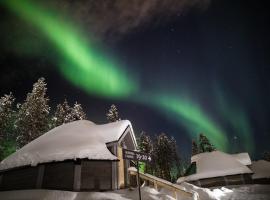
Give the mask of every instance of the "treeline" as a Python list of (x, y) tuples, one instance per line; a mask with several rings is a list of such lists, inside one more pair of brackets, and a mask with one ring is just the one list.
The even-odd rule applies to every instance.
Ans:
[[(140, 163), (140, 168), (143, 172), (148, 173), (161, 178), (167, 180), (171, 182), (175, 182), (178, 178), (184, 175), (186, 169), (190, 164), (190, 159), (186, 160), (180, 156), (178, 147), (176, 141), (173, 137), (163, 133), (153, 136), (152, 137), (143, 131), (137, 139), (138, 143), (139, 150), (151, 156), (151, 162), (147, 163)], [(198, 153), (209, 152), (216, 150), (214, 146), (210, 141), (202, 132), (199, 136), (198, 143), (196, 140), (192, 140), (192, 156), (198, 154)], [(109, 122), (112, 122), (121, 120), (119, 114), (117, 107), (113, 104), (106, 115)]]
[[(173, 137), (170, 137), (164, 133), (159, 134), (152, 137), (144, 132), (142, 132), (137, 139), (138, 145), (140, 151), (146, 153), (151, 156), (151, 163), (140, 163), (140, 169), (145, 172), (167, 180), (173, 182), (175, 182), (178, 177), (183, 173), (183, 162), (181, 162), (180, 156), (178, 152), (176, 141)], [(110, 108), (106, 115), (108, 122), (112, 122), (121, 120), (117, 107), (113, 104)]]
[(47, 85), (44, 78), (40, 78), (36, 83), (34, 83), (32, 91), (28, 93), (26, 99), (21, 103), (15, 103), (15, 98), (12, 93), (4, 95), (0, 99), (0, 158), (1, 160), (6, 157), (12, 153), (17, 149), (25, 145), (51, 129), (64, 123), (71, 122), (77, 120), (86, 119), (86, 115), (81, 105), (76, 102), (71, 107), (66, 99), (63, 103), (58, 104), (54, 111), (52, 111), (49, 105), (49, 98), (47, 95)]
[(150, 155), (152, 160), (148, 163), (142, 164), (144, 168), (144, 172), (145, 172), (172, 182), (175, 182), (180, 175), (182, 171), (181, 170), (181, 161), (180, 156), (178, 152), (176, 141), (173, 137), (170, 137), (164, 133), (159, 134), (154, 136), (153, 138), (148, 135), (144, 132), (142, 132), (138, 140), (139, 147), (140, 151), (141, 151)]
[[(144, 172), (149, 173), (156, 176), (167, 180), (173, 182), (175, 182), (178, 177), (185, 175), (185, 170), (188, 166), (190, 164), (190, 160), (181, 159), (176, 142), (176, 140), (172, 137), (170, 137), (164, 133), (152, 137), (148, 135), (143, 131), (138, 140), (139, 146), (139, 150), (150, 155), (153, 162), (144, 164)], [(192, 156), (198, 154), (198, 153), (209, 152), (216, 150), (214, 146), (210, 142), (208, 138), (204, 134), (200, 134), (198, 144), (194, 139), (192, 142)]]
[(203, 134), (201, 134), (203, 133), (199, 134), (199, 139), (197, 143), (196, 140), (192, 140), (192, 153), (191, 151), (192, 156), (197, 154), (207, 152), (211, 152), (217, 149), (215, 147), (214, 145), (210, 143), (209, 139)]

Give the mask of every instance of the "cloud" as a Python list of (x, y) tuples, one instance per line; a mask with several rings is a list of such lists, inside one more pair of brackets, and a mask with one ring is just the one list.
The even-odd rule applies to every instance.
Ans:
[(70, 0), (59, 0), (57, 1), (53, 1), (57, 8), (64, 10), (67, 14), (72, 16), (77, 21), (81, 23), (94, 34), (105, 38), (119, 36), (128, 33), (137, 28), (152, 23), (159, 23), (167, 20), (174, 16), (182, 14), (192, 8), (197, 8), (203, 10), (207, 8), (211, 0), (86, 0), (78, 0), (74, 1)]

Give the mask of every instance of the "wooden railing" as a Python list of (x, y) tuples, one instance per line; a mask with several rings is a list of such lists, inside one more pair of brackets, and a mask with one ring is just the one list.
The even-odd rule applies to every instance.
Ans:
[[(182, 197), (186, 197), (193, 198), (195, 194), (196, 195), (193, 191), (189, 191), (180, 185), (172, 183), (163, 179), (157, 177), (146, 173), (141, 173), (140, 171), (140, 179), (146, 182), (148, 182), (152, 183), (152, 184), (156, 190), (158, 190), (162, 188), (165, 188), (171, 191), (173, 195), (173, 196), (176, 200), (178, 195), (179, 195)], [(136, 176), (137, 174), (137, 170), (132, 168), (129, 169), (129, 174), (132, 176)], [(196, 199), (195, 197), (194, 199)], [(198, 197), (197, 198), (198, 200)]]

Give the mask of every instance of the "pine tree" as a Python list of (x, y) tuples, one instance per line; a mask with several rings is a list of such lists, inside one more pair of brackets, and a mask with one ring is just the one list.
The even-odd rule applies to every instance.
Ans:
[(215, 147), (211, 144), (209, 140), (205, 135), (201, 133), (199, 136), (199, 148), (201, 149), (199, 149), (201, 153), (204, 152), (211, 152), (215, 150)]
[[(152, 142), (151, 137), (144, 132), (142, 132), (139, 139), (139, 147), (140, 151), (149, 155), (152, 157), (152, 155), (151, 155), (153, 151), (153, 146)], [(152, 171), (153, 165), (152, 167), (151, 163), (145, 163), (145, 172), (148, 173), (152, 173), (153, 169)]]
[(84, 112), (82, 107), (81, 104), (79, 104), (76, 102), (73, 107), (72, 112), (72, 114), (74, 121), (77, 120), (82, 120), (86, 119), (86, 115), (85, 112)]
[(177, 150), (176, 142), (174, 138), (170, 138), (164, 133), (161, 134), (155, 137), (153, 149), (152, 158), (155, 164), (155, 169), (154, 174), (159, 177), (167, 180), (172, 181), (174, 177), (173, 176), (172, 171), (175, 167), (179, 168), (180, 159), (178, 155)]
[(0, 160), (4, 159), (7, 156), (15, 151), (15, 146), (16, 148), (15, 141), (15, 129), (14, 122), (15, 118), (14, 103), (15, 99), (11, 92), (9, 95), (4, 95), (4, 96), (0, 98)]
[(113, 104), (112, 104), (107, 114), (106, 113), (107, 119), (109, 122), (113, 122), (121, 120), (119, 116), (117, 107)]
[(14, 133), (14, 118), (15, 112), (13, 108), (15, 99), (11, 92), (9, 95), (4, 95), (0, 100), (0, 141), (3, 140), (8, 140)]
[(192, 140), (192, 156), (193, 156), (199, 153), (198, 146), (195, 140)]
[(262, 159), (270, 162), (270, 152), (269, 151), (265, 151), (262, 156)]
[(58, 104), (56, 108), (56, 110), (54, 114), (53, 120), (54, 122), (54, 127), (73, 121), (72, 116), (72, 109), (68, 103), (66, 99), (65, 99), (63, 103), (62, 104)]
[(72, 106), (71, 108), (66, 99), (65, 99), (63, 103), (62, 104), (58, 104), (54, 115), (52, 120), (53, 120), (54, 127), (61, 125), (65, 123), (68, 123), (73, 121), (86, 119), (86, 115), (81, 105), (76, 102), (73, 107)]
[(44, 133), (49, 130), (49, 114), (50, 108), (48, 104), (49, 99), (46, 95), (47, 88), (46, 87), (46, 83), (44, 78), (40, 78), (33, 86), (32, 92), (27, 94), (27, 98), (22, 105), (18, 104), (18, 116), (16, 122), (17, 130), (18, 134), (17, 141), (18, 146), (21, 147), (25, 145), (38, 137)]
[(170, 143), (172, 155), (172, 165), (170, 170), (171, 182), (175, 182), (182, 172), (181, 163), (180, 155), (178, 153), (177, 148), (178, 150), (176, 140), (175, 141), (174, 137), (171, 137), (170, 139)]

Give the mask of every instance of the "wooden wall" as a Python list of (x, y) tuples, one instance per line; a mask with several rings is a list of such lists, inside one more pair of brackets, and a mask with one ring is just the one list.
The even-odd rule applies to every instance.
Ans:
[(112, 177), (111, 179), (112, 173), (112, 165), (111, 161), (82, 161), (81, 168), (81, 190), (111, 190), (112, 188)]
[(71, 190), (73, 190), (74, 170), (74, 164), (71, 160), (70, 162), (57, 163), (53, 163), (47, 164), (45, 166), (43, 179), (42, 188), (49, 189)]
[(2, 175), (2, 181), (1, 185), (0, 190), (4, 191), (5, 190), (27, 189), (32, 189), (36, 187), (37, 174), (38, 172), (37, 168), (31, 167), (32, 168), (27, 167), (29, 168), (23, 168), (11, 171), (8, 171), (3, 174)]
[(252, 179), (250, 174), (240, 174), (236, 175), (230, 175), (222, 177), (217, 177), (202, 179), (196, 181), (192, 181), (189, 183), (202, 187), (213, 187), (218, 186), (235, 185), (248, 184), (252, 183)]
[[(0, 172), (0, 190), (4, 191), (7, 190), (32, 189), (42, 188), (47, 189), (52, 189), (67, 190), (71, 191), (76, 190), (76, 191), (85, 190), (94, 190), (98, 191), (103, 190), (112, 190), (112, 161), (101, 161), (81, 160), (81, 162), (76, 161), (69, 161), (50, 163), (44, 164), (34, 167), (26, 167), (14, 169), (13, 170)], [(76, 177), (73, 175), (76, 174)]]

